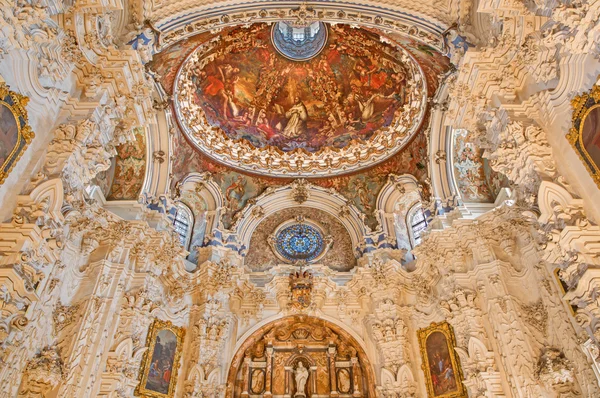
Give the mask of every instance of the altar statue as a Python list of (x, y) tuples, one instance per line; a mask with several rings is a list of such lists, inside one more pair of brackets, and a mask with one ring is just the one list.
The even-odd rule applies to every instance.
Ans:
[(302, 361), (300, 361), (297, 366), (294, 372), (295, 376), (296, 388), (296, 392), (294, 397), (306, 397), (305, 389), (309, 374), (308, 369), (304, 365)]

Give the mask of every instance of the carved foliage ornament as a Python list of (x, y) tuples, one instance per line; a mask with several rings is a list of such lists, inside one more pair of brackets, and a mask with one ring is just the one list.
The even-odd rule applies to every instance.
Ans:
[(567, 135), (567, 139), (581, 159), (596, 184), (600, 189), (600, 86), (595, 85), (590, 91), (575, 97), (572, 101), (573, 112), (572, 121), (572, 127)]
[(28, 116), (25, 108), (29, 100), (28, 98), (10, 90), (5, 83), (0, 83), (0, 162), (2, 165), (0, 171), (0, 185), (4, 182), (28, 146), (35, 135), (28, 123)]
[(148, 350), (144, 354), (139, 378), (140, 382), (135, 391), (135, 395), (150, 398), (172, 398), (174, 395), (184, 336), (185, 332), (183, 328), (174, 326), (170, 321), (154, 320), (148, 332), (147, 343)]

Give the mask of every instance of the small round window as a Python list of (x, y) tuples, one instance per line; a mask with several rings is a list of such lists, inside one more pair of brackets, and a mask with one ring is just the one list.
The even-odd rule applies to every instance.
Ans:
[(308, 262), (317, 258), (324, 251), (325, 247), (323, 237), (320, 231), (316, 228), (308, 224), (299, 223), (287, 226), (278, 231), (275, 237), (275, 247), (281, 256), (290, 261), (294, 261), (303, 260)]

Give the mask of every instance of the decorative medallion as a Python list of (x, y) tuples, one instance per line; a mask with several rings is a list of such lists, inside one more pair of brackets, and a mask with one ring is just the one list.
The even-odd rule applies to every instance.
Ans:
[(300, 176), (319, 177), (359, 170), (389, 158), (403, 148), (418, 130), (426, 112), (427, 91), (424, 77), (418, 64), (406, 50), (389, 40), (367, 30), (307, 21), (300, 30), (297, 23), (281, 22), (272, 27), (262, 23), (236, 29), (202, 44), (194, 50), (182, 65), (177, 76), (174, 90), (176, 115), (184, 133), (196, 148), (211, 158), (226, 165), (251, 172), (259, 172), (278, 177)]
[(572, 101), (573, 111), (573, 126), (567, 136), (567, 138), (577, 153), (595, 182), (600, 189), (600, 86), (595, 85), (590, 91), (574, 98)]
[(317, 261), (325, 255), (332, 243), (332, 237), (325, 237), (321, 228), (315, 223), (301, 217), (297, 220), (289, 221), (279, 226), (276, 230), (269, 238), (269, 242), (277, 257), (288, 263), (300, 263), (304, 264)]
[(28, 124), (28, 116), (25, 108), (29, 100), (28, 98), (15, 92), (11, 91), (5, 83), (0, 83), (0, 162), (1, 166), (0, 173), (0, 185), (4, 182), (24, 152), (35, 135)]

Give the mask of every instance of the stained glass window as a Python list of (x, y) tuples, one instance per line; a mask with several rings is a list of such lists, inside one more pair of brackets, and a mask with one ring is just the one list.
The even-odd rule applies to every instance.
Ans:
[(280, 230), (276, 236), (276, 247), (281, 256), (291, 261), (296, 261), (301, 260), (310, 261), (315, 259), (323, 252), (324, 248), (323, 238), (321, 232), (314, 227), (308, 224), (298, 223), (286, 227)]

